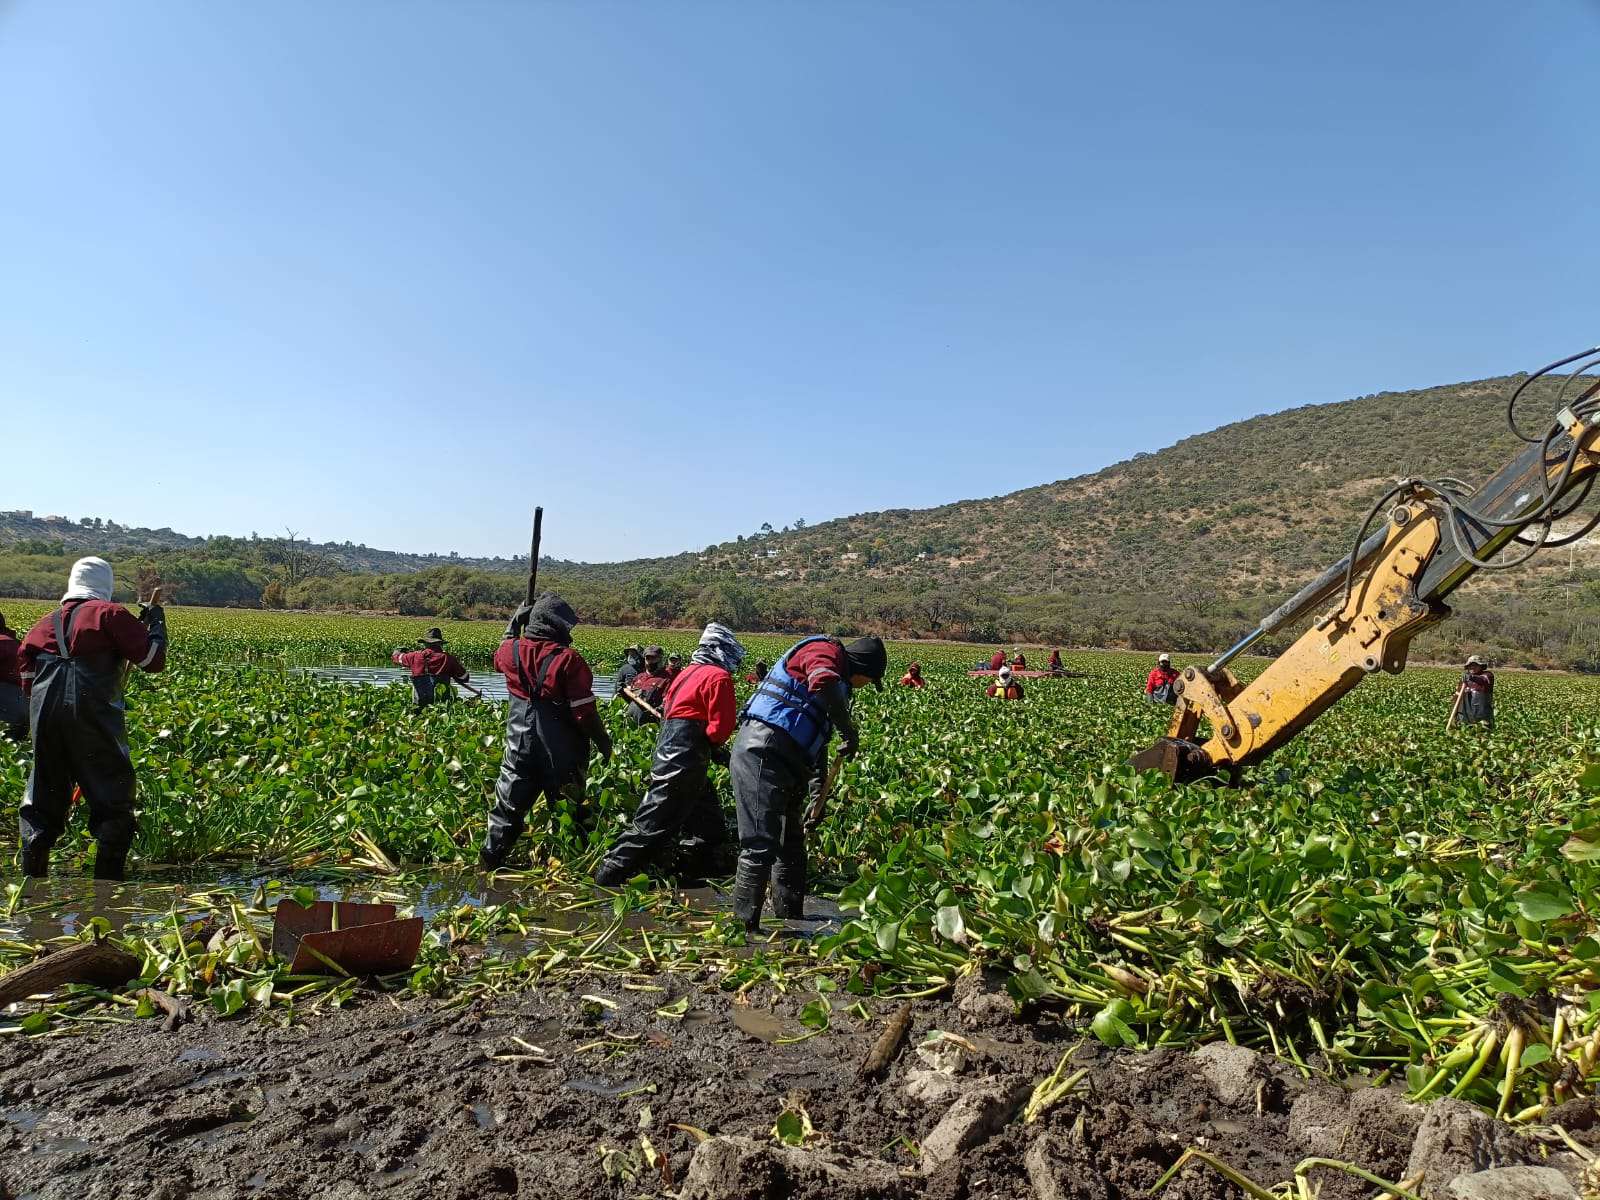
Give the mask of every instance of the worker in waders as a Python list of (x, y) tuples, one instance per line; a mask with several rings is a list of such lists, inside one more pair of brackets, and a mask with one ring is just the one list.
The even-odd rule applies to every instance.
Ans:
[(628, 699), (627, 717), (635, 725), (656, 723), (660, 720), (650, 709), (660, 712), (664, 696), (672, 680), (667, 671), (663, 661), (664, 651), (660, 645), (653, 645), (645, 648), (643, 655), (643, 668), (629, 683), (628, 690), (650, 708), (643, 707), (636, 699)]
[(21, 669), (21, 646), (15, 633), (7, 626), (3, 614), (0, 614), (0, 732), (16, 741), (26, 740), (28, 728), (28, 704), (22, 688)]
[(126, 859), (135, 831), (134, 799), (135, 777), (126, 739), (123, 682), (125, 663), (154, 674), (165, 667), (167, 637), (163, 611), (158, 603), (142, 606), (138, 618), (111, 600), (114, 579), (110, 564), (92, 556), (75, 562), (60, 607), (40, 619), (21, 643), (21, 678), (29, 697), (34, 761), (19, 815), (23, 874), (39, 878), (47, 875), (50, 850), (64, 831), (75, 785), (88, 805), (90, 831), (98, 843), (93, 876), (112, 880), (124, 879)]
[(909, 664), (906, 673), (899, 679), (899, 686), (914, 689), (923, 689), (926, 685), (921, 673), (920, 663), (914, 661)]
[(1048, 670), (1052, 676), (1059, 676), (1065, 673), (1064, 667), (1059, 649), (1053, 649), (1048, 664)]
[(644, 669), (643, 650), (636, 644), (631, 644), (623, 651), (623, 661), (615, 677), (615, 697), (620, 698), (624, 688), (630, 686), (633, 680)]
[(394, 651), (391, 660), (409, 670), (417, 710), (451, 697), (450, 680), (468, 683), (471, 677), (458, 658), (443, 649), (448, 643), (437, 626), (428, 630), (426, 637), (419, 639), (420, 650)]
[(1006, 665), (1006, 659), (1003, 650), (996, 650), (990, 658), (988, 664), (988, 670), (996, 672)]
[(1474, 654), (1467, 659), (1463, 676), (1458, 688), (1458, 704), (1456, 710), (1456, 719), (1460, 725), (1484, 725), (1489, 732), (1494, 731), (1494, 676), (1478, 655)]
[(571, 647), (571, 630), (579, 621), (573, 609), (555, 593), (542, 593), (531, 606), (520, 606), (509, 624), (493, 661), (508, 683), (509, 703), (504, 752), (486, 837), (480, 853), (479, 866), (489, 871), (500, 867), (522, 831), (533, 803), (542, 795), (551, 811), (552, 824), (559, 816), (558, 803), (564, 800), (572, 806), (572, 819), (581, 831), (589, 827), (585, 793), (591, 741), (603, 760), (611, 758), (612, 740), (596, 708), (591, 667)]
[(807, 637), (784, 653), (757, 688), (741, 714), (730, 765), (737, 808), (740, 848), (734, 895), (734, 911), (750, 932), (757, 931), (770, 874), (773, 890), (773, 911), (780, 918), (803, 917), (807, 877), (804, 819), (807, 799), (818, 795), (825, 779), (827, 745), (836, 729), (841, 737), (840, 755), (851, 757), (858, 751), (859, 735), (849, 710), (850, 692), (869, 683), (881, 688), (888, 661), (882, 640), (872, 636), (846, 644), (830, 636)]
[(1148, 674), (1145, 693), (1148, 700), (1175, 706), (1177, 699), (1176, 684), (1180, 673), (1172, 667), (1170, 654), (1160, 653), (1156, 666)]
[(603, 886), (616, 886), (662, 858), (682, 831), (676, 869), (683, 878), (711, 873), (712, 858), (726, 840), (725, 822), (707, 770), (712, 761), (728, 762), (726, 744), (735, 730), (734, 675), (747, 653), (729, 628), (713, 622), (707, 625), (688, 665), (667, 690), (663, 700), (664, 719), (657, 740), (648, 789), (631, 822), (601, 861), (594, 879)]

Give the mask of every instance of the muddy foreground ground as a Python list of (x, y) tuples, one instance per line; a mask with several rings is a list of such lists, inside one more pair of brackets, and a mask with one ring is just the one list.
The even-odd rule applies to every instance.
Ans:
[[(857, 1079), (857, 1070), (895, 1006), (883, 1003), (866, 1023), (837, 1007), (827, 1033), (787, 1045), (769, 1039), (807, 1032), (795, 1018), (808, 996), (753, 993), (747, 1006), (702, 985), (667, 979), (664, 992), (623, 991), (597, 978), (567, 991), (535, 991), (480, 1001), (464, 1009), (361, 992), (349, 1009), (309, 1017), (288, 1028), (205, 1016), (168, 1033), (157, 1019), (110, 1026), (91, 1036), (42, 1040), (13, 1036), (0, 1043), (0, 1197), (465, 1197), (623, 1197), (677, 1194), (692, 1200), (905, 1197), (1026, 1197), (1104, 1200), (1145, 1195), (1187, 1147), (1200, 1146), (1269, 1188), (1292, 1178), (1296, 1164), (1313, 1154), (1355, 1162), (1389, 1181), (1422, 1175), (1421, 1196), (1498, 1196), (1482, 1187), (1521, 1182), (1563, 1196), (1582, 1186), (1581, 1160), (1552, 1139), (1521, 1135), (1452, 1100), (1418, 1109), (1388, 1089), (1345, 1090), (1239, 1048), (1216, 1045), (1196, 1054), (1113, 1052), (1086, 1041), (1073, 1060), (1089, 1072), (1074, 1093), (1032, 1125), (1018, 1109), (1081, 1032), (1051, 1017), (1017, 1021), (1004, 995), (976, 986), (916, 1003), (910, 1039), (881, 1079)], [(1243, 1195), (1208, 1165), (1190, 1164), (1161, 1194), (1174, 1200)], [(932, 1069), (914, 1047), (937, 1028), (969, 1040), (954, 1073)], [(803, 1106), (816, 1132), (801, 1150), (781, 1147), (770, 1134), (785, 1105)], [(1372, 1196), (1378, 1189), (1338, 1170), (1316, 1169), (1310, 1177), (1330, 1200)], [(1560, 1121), (1579, 1143), (1600, 1143), (1591, 1099), (1561, 1109)], [(1477, 1191), (1456, 1176), (1510, 1164), (1532, 1164), (1543, 1172), (1478, 1177)], [(690, 1010), (677, 1020), (656, 1011), (687, 995)]]

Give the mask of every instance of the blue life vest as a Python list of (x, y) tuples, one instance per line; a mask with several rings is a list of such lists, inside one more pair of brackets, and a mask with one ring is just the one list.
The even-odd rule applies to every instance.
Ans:
[(789, 734), (799, 746), (807, 758), (814, 759), (820, 756), (832, 732), (832, 726), (822, 706), (803, 681), (796, 680), (787, 671), (788, 659), (799, 649), (807, 644), (831, 639), (820, 635), (804, 639), (784, 653), (757, 687), (741, 715), (742, 719), (752, 719)]

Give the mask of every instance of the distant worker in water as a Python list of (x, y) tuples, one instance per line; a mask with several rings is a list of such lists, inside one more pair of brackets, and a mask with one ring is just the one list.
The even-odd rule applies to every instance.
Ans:
[(642, 653), (643, 668), (632, 679), (627, 688), (632, 696), (624, 696), (628, 701), (627, 716), (636, 725), (658, 723), (663, 699), (671, 680), (663, 663), (663, 647), (651, 644)]
[(830, 636), (813, 636), (796, 643), (775, 664), (742, 711), (730, 765), (737, 808), (740, 848), (734, 895), (734, 913), (751, 933), (758, 930), (770, 874), (774, 914), (781, 918), (803, 918), (807, 884), (805, 817), (808, 798), (818, 798), (826, 775), (827, 747), (835, 731), (841, 736), (840, 755), (851, 758), (859, 747), (859, 734), (850, 712), (851, 692), (870, 683), (881, 688), (888, 657), (881, 639), (868, 636), (846, 644)]
[(470, 675), (457, 657), (445, 651), (444, 647), (448, 644), (439, 627), (431, 627), (419, 642), (422, 649), (409, 651), (396, 650), (391, 656), (393, 662), (409, 670), (414, 694), (415, 708), (419, 710), (436, 702), (451, 699), (451, 680), (469, 684)]
[(1053, 676), (1058, 676), (1064, 674), (1065, 672), (1059, 649), (1057, 648), (1052, 650), (1048, 665), (1048, 669)]
[(630, 686), (633, 680), (644, 669), (643, 652), (638, 644), (631, 644), (623, 651), (623, 661), (615, 677), (615, 698), (622, 698), (624, 688)]
[(1461, 725), (1484, 725), (1489, 732), (1494, 731), (1494, 676), (1478, 655), (1472, 654), (1467, 660), (1463, 677), (1458, 687), (1455, 720)]
[[(657, 738), (648, 789), (632, 820), (600, 863), (594, 880), (604, 886), (617, 886), (655, 862), (684, 877), (699, 877), (713, 872), (715, 853), (726, 843), (726, 825), (708, 770), (711, 761), (728, 762), (727, 744), (737, 727), (733, 677), (745, 657), (745, 649), (727, 627), (715, 622), (707, 625), (688, 666), (668, 688), (663, 701), (664, 720)], [(687, 835), (678, 842), (678, 863), (660, 863), (681, 831)]]
[(0, 732), (19, 742), (26, 739), (28, 732), (28, 704), (22, 688), (20, 646), (17, 636), (6, 624), (3, 614), (0, 614)]
[(158, 593), (135, 615), (112, 601), (113, 571), (105, 560), (93, 556), (75, 562), (60, 606), (36, 622), (21, 645), (21, 679), (29, 698), (34, 762), (19, 814), (23, 873), (37, 878), (47, 875), (50, 849), (64, 832), (75, 785), (88, 805), (90, 830), (97, 843), (94, 874), (98, 879), (121, 880), (125, 875), (127, 854), (136, 829), (134, 809), (135, 777), (126, 737), (122, 676), (125, 663), (154, 674), (165, 668), (167, 632)]
[(1027, 664), (1025, 656), (1022, 650), (1018, 647), (1010, 664), (1014, 672), (1027, 670)]
[(746, 683), (757, 683), (764, 679), (769, 669), (769, 664), (763, 660), (757, 660), (751, 671), (745, 674), (743, 678)]
[(919, 662), (914, 661), (909, 664), (906, 673), (899, 679), (899, 685), (906, 688), (921, 689), (925, 687), (925, 681), (922, 676)]
[(1020, 680), (1016, 679), (1010, 666), (1003, 666), (997, 673), (995, 680), (987, 687), (985, 695), (991, 698), (1020, 701), (1024, 699), (1024, 689)]
[(1006, 665), (1006, 658), (1003, 650), (996, 650), (991, 657), (987, 668), (991, 671), (997, 671)]
[(589, 823), (585, 792), (591, 742), (603, 760), (610, 760), (613, 742), (596, 706), (591, 668), (571, 646), (571, 633), (579, 618), (560, 596), (546, 591), (531, 605), (521, 605), (512, 617), (493, 661), (507, 681), (509, 703), (503, 758), (478, 864), (487, 871), (500, 868), (523, 829), (531, 806), (543, 795), (549, 808), (552, 825), (559, 816), (558, 805), (563, 799), (572, 806), (573, 821), (583, 830)]
[(1177, 698), (1176, 683), (1180, 673), (1172, 667), (1170, 655), (1164, 652), (1158, 656), (1157, 664), (1147, 676), (1146, 696), (1149, 700), (1175, 706)]
[(684, 663), (681, 655), (675, 653), (669, 656), (667, 663), (667, 671), (669, 679), (675, 679), (684, 670)]

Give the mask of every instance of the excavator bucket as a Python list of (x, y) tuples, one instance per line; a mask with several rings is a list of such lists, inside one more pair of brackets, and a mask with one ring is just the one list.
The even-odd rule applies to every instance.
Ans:
[(1217, 774), (1216, 769), (1200, 745), (1177, 738), (1163, 737), (1147, 749), (1135, 755), (1129, 761), (1134, 768), (1141, 771), (1157, 770), (1176, 783), (1188, 783)]
[(395, 905), (324, 901), (305, 907), (292, 900), (281, 900), (274, 912), (273, 951), (282, 958), (291, 959), (292, 974), (382, 975), (409, 969), (414, 963), (421, 944), (424, 921), (420, 918), (396, 919)]

